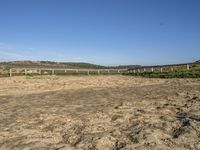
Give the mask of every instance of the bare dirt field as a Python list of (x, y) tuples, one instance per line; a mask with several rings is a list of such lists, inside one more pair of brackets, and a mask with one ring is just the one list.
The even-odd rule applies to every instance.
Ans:
[(160, 150), (177, 149), (181, 150), (188, 149), (200, 150), (200, 79), (156, 79), (138, 78), (127, 76), (37, 76), (33, 77), (22, 77), (0, 78), (0, 150), (83, 150), (126, 150), (137, 149), (141, 150), (145, 149)]

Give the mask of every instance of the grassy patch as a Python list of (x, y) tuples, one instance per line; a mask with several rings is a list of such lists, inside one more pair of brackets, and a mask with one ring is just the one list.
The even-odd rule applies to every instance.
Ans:
[(144, 77), (155, 78), (200, 78), (200, 71), (198, 70), (194, 70), (192, 71), (183, 71), (167, 72), (149, 72), (133, 73), (124, 73), (124, 75), (140, 76)]

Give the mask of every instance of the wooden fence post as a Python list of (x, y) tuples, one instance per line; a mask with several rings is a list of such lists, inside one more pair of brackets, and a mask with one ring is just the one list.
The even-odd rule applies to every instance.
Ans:
[(55, 71), (54, 73), (54, 69), (52, 69), (52, 75), (54, 75)]
[(187, 66), (187, 70), (190, 70), (190, 67), (188, 63)]
[(161, 66), (160, 70), (162, 74), (163, 71), (163, 68)]
[(100, 70), (98, 70), (98, 75), (100, 75)]
[(171, 67), (171, 71), (173, 71), (173, 67)]
[(27, 69), (23, 70), (25, 71), (25, 75), (27, 75)]
[(9, 69), (9, 76), (12, 77), (12, 69)]
[(144, 67), (144, 72), (146, 72), (146, 69)]
[(88, 75), (90, 75), (90, 71), (88, 69)]
[(154, 72), (154, 68), (152, 66), (151, 71)]
[(118, 73), (120, 73), (120, 70), (118, 70)]

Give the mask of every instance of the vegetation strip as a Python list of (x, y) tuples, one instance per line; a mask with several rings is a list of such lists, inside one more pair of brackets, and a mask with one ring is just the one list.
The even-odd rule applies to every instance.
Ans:
[(123, 73), (123, 75), (126, 75), (139, 76), (153, 78), (200, 78), (200, 70), (194, 70), (190, 71), (184, 71), (168, 72), (148, 72), (132, 73)]

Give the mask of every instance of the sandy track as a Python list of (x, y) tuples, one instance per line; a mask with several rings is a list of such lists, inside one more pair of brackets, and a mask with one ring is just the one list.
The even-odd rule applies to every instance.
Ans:
[(136, 78), (124, 76), (82, 76), (76, 77), (70, 76), (66, 77), (56, 76), (45, 76), (41, 77), (22, 77), (0, 78), (0, 149), (17, 149), (32, 149), (39, 150), (58, 149), (62, 150), (79, 149), (96, 149), (100, 150), (113, 149), (188, 149), (200, 149), (200, 79), (154, 79)]

